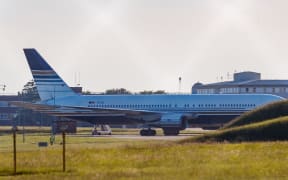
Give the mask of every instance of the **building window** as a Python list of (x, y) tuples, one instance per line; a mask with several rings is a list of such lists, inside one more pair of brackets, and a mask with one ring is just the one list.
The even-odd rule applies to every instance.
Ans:
[(275, 93), (279, 93), (280, 92), (280, 88), (275, 88)]
[(246, 93), (249, 93), (249, 88), (246, 88)]
[(0, 120), (8, 120), (9, 118), (8, 119), (8, 114), (7, 113), (4, 113), (0, 114)]
[(9, 106), (8, 103), (9, 102), (1, 101), (0, 102), (0, 107), (8, 107)]

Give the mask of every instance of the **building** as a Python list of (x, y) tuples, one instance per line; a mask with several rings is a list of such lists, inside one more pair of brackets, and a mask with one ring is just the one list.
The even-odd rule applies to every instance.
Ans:
[(13, 119), (16, 117), (18, 109), (17, 107), (9, 105), (9, 101), (19, 101), (20, 99), (21, 98), (17, 95), (4, 95), (0, 96), (0, 125), (9, 125), (9, 126), (13, 124)]
[(262, 80), (261, 78), (261, 74), (256, 72), (244, 71), (246, 72), (234, 73), (234, 77), (233, 81), (229, 81), (219, 82), (209, 84), (195, 83), (192, 88), (192, 94), (251, 94), (255, 93), (260, 94), (272, 94), (284, 97), (284, 98), (288, 98), (288, 80)]
[[(15, 117), (20, 114), (18, 113), (22, 110), (23, 112), (23, 109), (10, 105), (9, 104), (10, 101), (21, 101), (24, 99), (19, 95), (0, 95), (0, 125), (5, 126), (11, 126), (15, 123), (16, 125), (20, 125), (26, 124), (24, 125), (39, 126), (50, 126), (52, 121), (54, 119), (46, 115), (40, 115), (40, 113), (37, 113), (29, 110), (25, 112), (29, 115), (24, 115), (24, 117), (21, 117), (20, 120)], [(82, 93), (82, 87), (71, 87), (74, 92), (78, 93)], [(87, 126), (88, 123), (82, 123)], [(37, 94), (38, 98), (40, 97)]]

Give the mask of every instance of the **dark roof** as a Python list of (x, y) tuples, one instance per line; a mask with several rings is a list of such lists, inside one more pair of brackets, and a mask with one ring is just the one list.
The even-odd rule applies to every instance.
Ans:
[(16, 113), (18, 109), (18, 107), (0, 107), (0, 112), (3, 113)]
[(22, 99), (17, 95), (0, 95), (0, 101), (19, 101)]
[(227, 81), (215, 83), (208, 84), (202, 85), (206, 87), (209, 86), (221, 86), (219, 87), (226, 86), (288, 86), (288, 80), (250, 80), (248, 81), (237, 82), (235, 81)]
[(203, 84), (199, 82), (196, 83), (192, 86), (194, 87), (199, 86), (203, 86)]
[(288, 86), (288, 80), (255, 80), (257, 81), (247, 83), (244, 85), (268, 85), (272, 86), (270, 85), (279, 86)]

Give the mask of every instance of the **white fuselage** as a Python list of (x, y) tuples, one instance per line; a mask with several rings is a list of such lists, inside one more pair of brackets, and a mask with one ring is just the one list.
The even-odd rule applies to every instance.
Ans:
[[(284, 99), (278, 96), (261, 94), (233, 95), (225, 95), (221, 94), (215, 95), (127, 95), (79, 95), (74, 92), (41, 56), (36, 49), (30, 48), (25, 48), (24, 52), (35, 82), (41, 100), (40, 104), (29, 105), (31, 109), (36, 109), (40, 111), (51, 115), (89, 122), (93, 124), (114, 124), (141, 123), (149, 129), (142, 131), (141, 135), (155, 135), (156, 131), (151, 131), (150, 127), (159, 127), (163, 129), (165, 135), (175, 135), (179, 134), (179, 130), (183, 130), (187, 127), (188, 121), (195, 120), (195, 122), (200, 119), (201, 123), (212, 123), (223, 124), (232, 118), (257, 107)], [(220, 122), (216, 121), (223, 120)]]
[(217, 111), (225, 112), (232, 111), (247, 111), (255, 108), (262, 105), (284, 99), (278, 96), (261, 94), (257, 95), (253, 94), (253, 95), (248, 94), (246, 95), (226, 95), (220, 94), (222, 95), (82, 95), (69, 97), (55, 98), (55, 101), (51, 100), (47, 103), (51, 105), (56, 104), (56, 105), (69, 106), (96, 108), (119, 109), (145, 110), (149, 111), (174, 112), (194, 112)]

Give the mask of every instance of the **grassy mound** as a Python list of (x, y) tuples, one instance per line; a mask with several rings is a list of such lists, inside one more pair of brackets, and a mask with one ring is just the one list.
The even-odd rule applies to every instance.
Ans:
[(288, 140), (288, 116), (287, 116), (279, 118), (265, 121), (233, 128), (221, 130), (206, 134), (201, 136), (195, 137), (181, 141), (181, 143), (194, 142), (220, 142), (227, 141), (231, 142), (252, 141), (267, 141), (284, 140)]
[(223, 128), (224, 129), (240, 126), (254, 123), (263, 121), (268, 119), (272, 119), (284, 116), (288, 116), (288, 101), (286, 100), (284, 101), (280, 101), (266, 105), (263, 106), (255, 109), (255, 110), (250, 111), (238, 117), (226, 124)]

